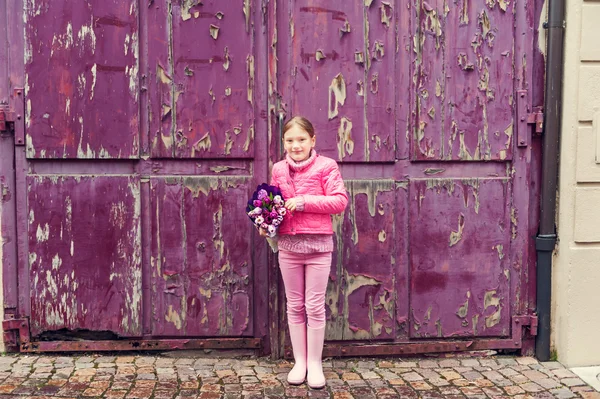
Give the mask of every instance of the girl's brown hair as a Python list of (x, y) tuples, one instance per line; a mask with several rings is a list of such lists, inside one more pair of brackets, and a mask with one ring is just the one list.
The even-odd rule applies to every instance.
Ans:
[(286, 132), (295, 125), (297, 125), (301, 128), (308, 133), (311, 138), (315, 136), (314, 128), (312, 124), (309, 120), (304, 117), (300, 116), (295, 116), (289, 120), (284, 124), (283, 131), (283, 138)]

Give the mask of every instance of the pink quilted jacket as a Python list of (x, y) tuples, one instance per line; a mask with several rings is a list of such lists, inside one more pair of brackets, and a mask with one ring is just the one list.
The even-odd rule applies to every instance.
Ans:
[(271, 184), (279, 187), (285, 199), (302, 196), (304, 200), (304, 211), (295, 211), (293, 215), (287, 215), (279, 228), (278, 234), (286, 235), (305, 234), (333, 234), (331, 215), (343, 212), (348, 202), (348, 196), (337, 164), (335, 160), (317, 154), (314, 162), (305, 169), (296, 172), (294, 182), (290, 176), (289, 166), (285, 160), (278, 162), (273, 166)]

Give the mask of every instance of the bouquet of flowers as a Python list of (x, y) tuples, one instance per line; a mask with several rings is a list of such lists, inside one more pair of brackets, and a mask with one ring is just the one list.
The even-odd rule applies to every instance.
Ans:
[(284, 199), (279, 188), (266, 184), (260, 184), (252, 196), (249, 200), (246, 212), (257, 228), (261, 228), (265, 230), (267, 235), (267, 240), (273, 251), (277, 253), (277, 244), (276, 235), (278, 227), (283, 221), (287, 211), (284, 205), (285, 203)]

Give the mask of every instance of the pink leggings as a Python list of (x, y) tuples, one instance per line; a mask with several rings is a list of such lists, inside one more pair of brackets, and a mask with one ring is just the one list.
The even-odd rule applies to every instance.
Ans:
[(332, 257), (332, 252), (304, 254), (279, 250), (279, 265), (284, 283), (287, 303), (288, 324), (304, 324), (308, 317), (308, 326), (312, 328), (319, 328), (325, 326), (325, 297), (331, 265)]

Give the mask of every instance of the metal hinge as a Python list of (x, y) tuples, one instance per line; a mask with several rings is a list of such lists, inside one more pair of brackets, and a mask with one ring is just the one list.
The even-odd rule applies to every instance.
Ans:
[(9, 105), (2, 104), (0, 107), (0, 133), (14, 132), (15, 112), (10, 110)]
[(30, 338), (29, 319), (25, 318), (12, 319), (8, 318), (2, 322), (4, 334), (4, 342), (6, 347), (10, 347), (16, 349), (24, 345), (28, 346), (30, 342)]
[(24, 145), (25, 139), (25, 119), (24, 121), (25, 107), (24, 90), (21, 88), (15, 88), (9, 101), (9, 104), (0, 104), (0, 133), (12, 133), (15, 137), (15, 145)]
[(529, 329), (529, 334), (532, 336), (536, 336), (538, 327), (538, 319), (537, 315), (527, 315), (523, 316), (517, 316), (513, 317), (513, 321), (516, 325), (516, 327), (520, 326), (523, 327), (527, 326)]
[(541, 135), (543, 131), (543, 123), (544, 117), (543, 108), (541, 107), (534, 107), (533, 112), (528, 114), (527, 117), (527, 123), (535, 125), (535, 129), (534, 132), (539, 135)]
[(529, 102), (528, 94), (527, 90), (517, 90), (516, 111), (516, 127), (517, 147), (527, 147), (529, 144), (530, 131), (528, 125), (535, 125), (534, 132), (537, 134), (541, 134), (543, 130), (543, 122), (544, 116), (542, 107), (530, 107)]

